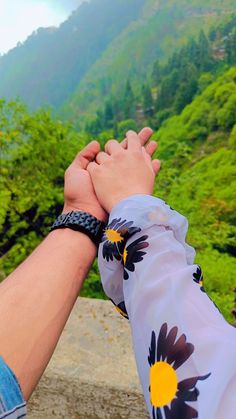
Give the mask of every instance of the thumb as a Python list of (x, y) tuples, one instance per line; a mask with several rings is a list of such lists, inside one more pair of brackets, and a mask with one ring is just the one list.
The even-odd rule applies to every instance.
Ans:
[(79, 168), (83, 169), (87, 169), (88, 164), (94, 160), (95, 160), (96, 157), (100, 150), (100, 144), (96, 141), (92, 141), (80, 152), (79, 152), (75, 158), (73, 163), (80, 167)]

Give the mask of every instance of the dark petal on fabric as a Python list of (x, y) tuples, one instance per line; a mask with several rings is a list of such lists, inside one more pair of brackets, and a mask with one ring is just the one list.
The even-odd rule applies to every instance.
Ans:
[(186, 404), (180, 399), (176, 399), (172, 401), (170, 409), (167, 407), (164, 408), (166, 414), (167, 409), (169, 409), (170, 411), (168, 415), (166, 415), (166, 419), (189, 419), (196, 418), (198, 417), (198, 413), (195, 409), (190, 406)]
[(129, 230), (128, 235), (129, 233), (129, 238), (130, 238), (135, 234), (141, 232), (141, 229), (136, 227), (131, 227)]
[(146, 252), (143, 252), (138, 249), (143, 249), (148, 247), (150, 245), (146, 242), (142, 241), (149, 237), (148, 236), (144, 236), (136, 240), (127, 247), (127, 257), (125, 265), (125, 270), (132, 272), (136, 271), (135, 270), (135, 263), (141, 262), (146, 254)]
[(200, 376), (198, 377), (198, 381), (203, 381), (210, 377), (211, 375), (211, 373), (209, 373), (204, 376)]
[(140, 252), (139, 250), (138, 252), (136, 248), (132, 247), (129, 246), (127, 249), (127, 257), (125, 266), (128, 268), (129, 265), (133, 263), (136, 263), (143, 260), (142, 256), (146, 255), (146, 252)]
[(128, 271), (133, 272), (135, 271), (135, 266), (132, 260), (130, 263), (128, 262), (127, 261), (125, 267)]
[(107, 260), (108, 263), (109, 261), (109, 260), (113, 261), (113, 255), (111, 249), (110, 249), (108, 244), (106, 242), (103, 247), (103, 258)]
[(122, 313), (121, 313), (123, 316), (124, 317), (127, 319), (129, 319), (129, 318), (126, 307), (125, 302), (120, 302), (122, 303), (119, 303), (117, 307), (121, 310)]
[(187, 402), (188, 401), (189, 402), (196, 401), (197, 400), (200, 393), (198, 389), (195, 387), (198, 381), (202, 381), (207, 379), (211, 374), (210, 372), (208, 375), (202, 376), (193, 377), (182, 381), (178, 384), (178, 388), (177, 397)]
[(122, 303), (118, 304), (118, 307), (126, 314), (127, 314), (127, 310), (125, 304), (125, 302), (120, 302)]
[(152, 419), (163, 419), (163, 417), (160, 409), (158, 408), (153, 407), (152, 412)]
[(165, 419), (169, 419), (170, 417), (170, 411), (168, 407), (169, 406), (166, 406), (164, 407)]
[(150, 366), (153, 366), (155, 364), (156, 360), (156, 336), (154, 331), (152, 331), (151, 342), (150, 349), (149, 347), (149, 352), (148, 361)]
[(113, 228), (114, 230), (119, 231), (120, 227), (126, 224), (127, 222), (128, 221), (124, 220), (119, 219), (119, 221), (118, 219), (115, 225)]
[(193, 277), (194, 281), (198, 283), (203, 279), (202, 271), (200, 267), (201, 266), (198, 266), (196, 271), (193, 275)]
[(119, 261), (122, 259), (122, 258), (116, 245), (117, 244), (106, 242), (103, 246), (103, 258), (107, 260), (108, 262), (109, 260), (113, 261), (113, 257), (117, 258), (115, 259)]
[[(109, 229), (113, 229), (116, 225), (118, 223), (121, 221), (121, 218), (117, 219), (112, 220), (110, 224), (108, 226), (107, 224), (106, 230)], [(127, 220), (123, 221), (122, 222), (122, 223), (126, 221)]]
[[(203, 277), (201, 267), (199, 266), (198, 265), (197, 270), (193, 275), (193, 281), (199, 285), (201, 284), (199, 283), (203, 281)], [(206, 292), (203, 285), (200, 288), (200, 289), (203, 293), (207, 293)]]
[(197, 382), (199, 379), (199, 377), (194, 377), (186, 379), (185, 379), (179, 382), (178, 385), (178, 389), (181, 391), (189, 390), (194, 388), (197, 383)]
[(123, 255), (123, 254), (125, 247), (126, 243), (124, 239), (123, 241), (117, 243), (117, 247), (119, 255)]
[(184, 402), (190, 402), (197, 401), (199, 395), (199, 391), (195, 386), (195, 388), (191, 390), (179, 391), (177, 392), (176, 397)]
[(190, 402), (197, 401), (199, 394), (199, 390), (195, 387), (198, 381), (201, 380), (201, 381), (206, 379), (212, 374), (207, 374), (207, 375), (200, 377), (202, 376), (193, 377), (188, 379), (182, 380), (182, 381), (178, 383), (178, 391), (176, 395), (177, 398), (183, 400), (181, 401)]
[(142, 242), (148, 239), (148, 235), (145, 235), (141, 237), (134, 242), (134, 243), (138, 242), (136, 243), (141, 242)]
[(118, 225), (118, 229), (120, 233), (123, 231), (124, 231), (124, 234), (132, 227), (133, 223), (134, 222), (130, 221), (126, 222), (126, 220)]
[(142, 247), (137, 246), (139, 245), (142, 243), (142, 245), (146, 244), (145, 245), (145, 247), (147, 247), (150, 245), (147, 243), (143, 243), (141, 242), (145, 242), (145, 240), (149, 237), (147, 235), (143, 236), (137, 239), (133, 242), (127, 247), (127, 252), (129, 248), (130, 249), (135, 248), (140, 249), (144, 248)]
[(162, 419), (163, 417), (160, 409), (158, 408), (156, 408), (156, 418), (158, 419)]
[(159, 334), (157, 345), (157, 361), (165, 360), (164, 359), (163, 353), (164, 355), (166, 352), (166, 346), (167, 328), (167, 323), (164, 323), (161, 328)]
[(173, 327), (170, 331), (166, 339), (166, 346), (165, 348), (166, 352), (164, 353), (163, 354), (164, 359), (168, 358), (169, 354), (170, 353), (171, 353), (173, 345), (174, 345), (177, 336), (178, 330), (178, 328), (177, 327)]
[(148, 247), (149, 247), (149, 243), (145, 242), (143, 242), (138, 244), (135, 246), (136, 251), (137, 250), (142, 250)]
[(169, 407), (167, 406), (165, 406), (164, 409), (165, 415), (165, 419), (171, 419), (172, 417), (171, 411)]
[(148, 247), (150, 245), (146, 242), (144, 242), (142, 241), (146, 239), (147, 236), (144, 236), (131, 243), (127, 248), (127, 257), (126, 266), (129, 270), (129, 264), (135, 263), (139, 262), (143, 260), (143, 256), (147, 253), (143, 252), (139, 252), (139, 251)]
[(172, 352), (169, 352), (167, 360), (170, 364), (174, 363), (172, 368), (176, 369), (180, 367), (184, 362), (186, 362), (189, 357), (190, 357), (194, 350), (194, 346), (190, 343), (186, 343), (186, 337), (183, 333), (172, 348)]
[[(142, 261), (144, 257), (147, 253), (146, 252), (142, 252), (138, 251), (139, 252), (134, 253), (133, 258), (132, 256), (130, 263), (131, 261), (131, 264), (137, 263)], [(127, 256), (126, 266), (129, 270), (129, 261)]]
[(156, 418), (155, 409), (156, 411), (155, 407), (153, 407), (152, 412), (152, 419), (156, 419)]
[(125, 268), (124, 270), (124, 280), (128, 280), (129, 279), (129, 275), (127, 271), (126, 270)]

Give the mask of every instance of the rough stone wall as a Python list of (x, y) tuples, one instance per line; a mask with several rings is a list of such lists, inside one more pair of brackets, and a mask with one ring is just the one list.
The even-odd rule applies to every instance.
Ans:
[(138, 378), (132, 349), (129, 325), (115, 310), (110, 302), (104, 301), (79, 298), (61, 338), (56, 351), (36, 391), (29, 404), (29, 419), (36, 419), (64, 418), (73, 419), (93, 419), (97, 418), (106, 419), (147, 419), (148, 417)]

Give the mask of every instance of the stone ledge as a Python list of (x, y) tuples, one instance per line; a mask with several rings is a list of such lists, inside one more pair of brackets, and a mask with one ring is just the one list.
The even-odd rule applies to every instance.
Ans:
[(36, 391), (29, 404), (29, 419), (36, 419), (64, 418), (73, 419), (93, 419), (97, 418), (106, 419), (145, 419), (149, 417), (147, 413), (136, 370), (135, 362), (131, 342), (129, 323), (117, 313), (110, 302), (106, 301), (79, 298), (61, 338), (56, 351)]

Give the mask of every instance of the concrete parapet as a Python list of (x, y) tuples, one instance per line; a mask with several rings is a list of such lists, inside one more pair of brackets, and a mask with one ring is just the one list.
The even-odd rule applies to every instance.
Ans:
[(136, 370), (135, 362), (131, 342), (129, 323), (117, 313), (110, 302), (106, 301), (79, 298), (64, 331), (54, 355), (40, 383), (29, 404), (29, 419), (36, 419), (64, 418), (73, 419), (93, 419), (97, 418), (106, 419), (146, 419), (150, 416), (147, 413)]

